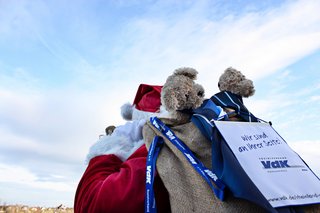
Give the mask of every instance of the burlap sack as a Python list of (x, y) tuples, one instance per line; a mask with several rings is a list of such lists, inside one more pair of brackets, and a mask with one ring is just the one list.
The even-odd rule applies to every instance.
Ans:
[[(172, 212), (197, 212), (201, 213), (208, 212), (226, 212), (253, 213), (265, 212), (265, 210), (255, 204), (229, 196), (227, 198), (224, 202), (220, 201), (214, 194), (211, 189), (205, 181), (194, 169), (185, 158), (184, 156), (170, 141), (163, 137), (165, 142), (165, 143), (160, 153), (156, 164), (157, 170), (169, 193), (170, 204)], [(211, 170), (211, 147), (210, 143), (192, 123), (179, 124), (175, 119), (161, 119), (195, 154), (196, 157), (207, 167)], [(154, 128), (150, 122), (147, 122), (143, 129), (143, 136), (148, 150), (155, 135), (163, 136), (158, 130)], [(313, 211), (311, 207), (309, 212), (320, 212), (320, 208), (315, 209)]]

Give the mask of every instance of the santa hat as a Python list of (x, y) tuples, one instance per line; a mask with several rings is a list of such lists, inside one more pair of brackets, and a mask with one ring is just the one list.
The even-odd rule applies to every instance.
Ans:
[(129, 103), (124, 104), (121, 108), (121, 113), (122, 117), (126, 120), (136, 120), (149, 117), (151, 115), (160, 111), (161, 101), (160, 97), (161, 93), (162, 86), (150, 85), (144, 84), (140, 84), (137, 91), (135, 98), (132, 105)]

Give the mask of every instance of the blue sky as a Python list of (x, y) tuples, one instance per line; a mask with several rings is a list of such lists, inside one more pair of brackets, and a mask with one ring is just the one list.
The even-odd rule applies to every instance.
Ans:
[(0, 1), (0, 203), (57, 206), (62, 203), (72, 207), (76, 186), (86, 166), (84, 161), (89, 148), (104, 131), (105, 127), (112, 124), (119, 125), (125, 123), (120, 114), (120, 106), (127, 102), (132, 102), (139, 83), (162, 84), (174, 69), (184, 66), (191, 66), (199, 71), (197, 82), (203, 85), (208, 98), (218, 91), (217, 84), (219, 75), (229, 66), (239, 69), (249, 78), (254, 80), (257, 94), (244, 101), (251, 112), (262, 119), (272, 121), (274, 127), (289, 144), (309, 165), (320, 176), (319, 132), (320, 128), (320, 24), (320, 2), (315, 0), (287, 1), (247, 1), (243, 0), (217, 1), (174, 1), (164, 0), (128, 1), (118, 0), (100, 1), (24, 0)]

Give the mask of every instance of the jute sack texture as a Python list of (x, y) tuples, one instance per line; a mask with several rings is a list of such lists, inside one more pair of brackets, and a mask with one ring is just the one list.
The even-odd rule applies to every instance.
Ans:
[[(147, 122), (143, 129), (143, 137), (148, 150), (153, 139), (157, 135), (163, 137), (165, 143), (158, 157), (156, 165), (157, 166), (157, 170), (169, 194), (171, 209), (173, 213), (197, 212), (202, 213), (208, 212), (253, 213), (267, 212), (264, 209), (254, 204), (242, 199), (234, 198), (229, 195), (224, 203), (218, 199), (205, 181), (195, 170), (185, 158), (186, 157), (149, 122)], [(192, 122), (182, 124), (173, 119), (170, 119), (160, 118), (175, 134), (179, 138), (188, 146), (195, 155), (207, 168), (211, 169), (211, 143), (206, 139)], [(306, 207), (307, 212), (320, 212), (319, 204), (318, 206), (313, 206)]]

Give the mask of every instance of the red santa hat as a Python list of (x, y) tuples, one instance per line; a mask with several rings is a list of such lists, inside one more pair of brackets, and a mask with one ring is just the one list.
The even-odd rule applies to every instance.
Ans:
[(126, 120), (134, 120), (147, 117), (151, 114), (156, 113), (160, 111), (161, 102), (161, 98), (160, 100), (162, 86), (151, 85), (145, 84), (140, 84), (137, 91), (135, 98), (132, 105), (130, 103), (124, 104), (121, 108), (121, 113), (122, 117)]

